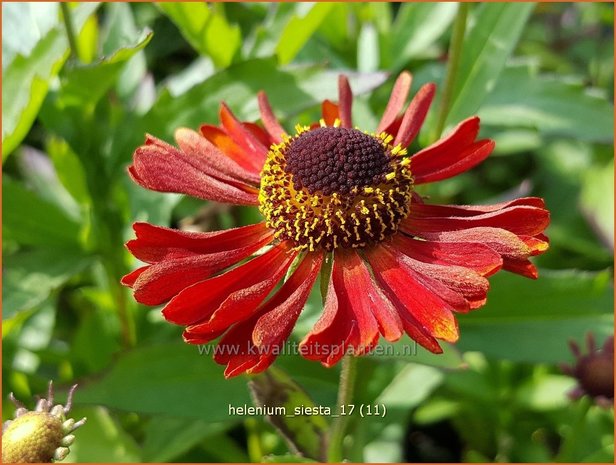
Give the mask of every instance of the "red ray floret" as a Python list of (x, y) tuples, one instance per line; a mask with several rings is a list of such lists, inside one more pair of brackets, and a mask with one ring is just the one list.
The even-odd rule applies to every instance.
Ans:
[(124, 277), (122, 283), (133, 288), (135, 299), (141, 303), (148, 305), (158, 305), (167, 301), (185, 288), (203, 280), (244, 259), (272, 241), (273, 232), (262, 223), (223, 231), (204, 233), (188, 232), (155, 226), (147, 223), (135, 223), (133, 227), (137, 237), (126, 244), (135, 257), (149, 264)]
[[(241, 205), (258, 205), (257, 189), (239, 179), (233, 177), (231, 173), (213, 173), (208, 153), (201, 153), (197, 156), (191, 156), (156, 138), (148, 135), (145, 143), (135, 151), (132, 164), (129, 168), (129, 174), (140, 185), (154, 191), (182, 193), (203, 199)], [(212, 146), (212, 152), (219, 150)]]
[(394, 309), (375, 285), (365, 264), (355, 251), (335, 252), (332, 271), (323, 312), (313, 329), (303, 340), (300, 345), (302, 355), (309, 359), (318, 360), (326, 366), (330, 366), (338, 362), (350, 348), (356, 356), (368, 352), (378, 343), (380, 331), (389, 341), (397, 340), (403, 332), (401, 322)]
[[(220, 341), (214, 358), (216, 362), (227, 366), (225, 373), (226, 377), (235, 376), (244, 372), (257, 373), (265, 370), (282, 350), (307, 300), (319, 272), (323, 257), (319, 252), (304, 257), (290, 277), (270, 299), (259, 307), (253, 316), (232, 326), (224, 335)], [(186, 331), (185, 340), (194, 343), (204, 342), (198, 336)]]
[(297, 253), (289, 250), (285, 243), (278, 245), (261, 255), (225, 273), (202, 281), (184, 289), (172, 299), (163, 309), (163, 314), (168, 321), (181, 325), (189, 325), (188, 330), (193, 333), (210, 332), (238, 321), (244, 316), (250, 314), (265, 298), (282, 278)]

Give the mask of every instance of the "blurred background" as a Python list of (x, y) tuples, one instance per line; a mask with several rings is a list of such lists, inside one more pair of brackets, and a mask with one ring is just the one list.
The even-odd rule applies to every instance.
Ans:
[[(125, 169), (146, 131), (170, 142), (176, 127), (218, 123), (218, 107), (223, 99), (242, 120), (258, 120), (256, 92), (266, 89), (274, 110), (287, 128), (318, 119), (322, 99), (337, 99), (337, 74), (347, 72), (356, 96), (353, 122), (363, 129), (375, 129), (398, 72), (408, 70), (414, 74), (413, 91), (432, 80), (442, 89), (453, 25), (459, 5), (455, 3), (215, 3), (95, 3), (71, 4), (63, 15), (57, 3), (3, 3), (2, 180), (3, 325), (2, 370), (3, 420), (13, 417), (13, 406), (6, 402), (9, 391), (30, 406), (52, 378), (61, 392), (77, 381), (75, 417), (88, 416), (66, 462), (205, 462), (290, 461), (286, 444), (263, 418), (228, 416), (228, 406), (250, 404), (246, 377), (224, 380), (222, 367), (181, 341), (181, 329), (164, 322), (158, 309), (139, 306), (119, 283), (121, 276), (137, 266), (123, 247), (136, 220), (194, 230), (211, 230), (258, 222), (258, 210), (207, 203), (177, 195), (150, 193), (131, 183)], [(541, 278), (534, 282), (504, 272), (493, 278), (486, 308), (460, 318), (461, 341), (440, 356), (424, 353), (363, 357), (356, 403), (387, 405), (387, 416), (352, 419), (351, 461), (397, 462), (613, 462), (613, 408), (598, 406), (592, 395), (573, 401), (568, 395), (580, 382), (561, 372), (560, 365), (576, 363), (567, 343), (573, 340), (582, 345), (590, 332), (600, 346), (613, 332), (614, 163), (613, 158), (613, 7), (612, 3), (470, 4), (458, 75), (446, 119), (446, 129), (473, 113), (482, 117), (482, 136), (497, 140), (493, 156), (469, 173), (419, 190), (436, 203), (488, 203), (529, 194), (544, 197), (552, 215), (550, 251), (537, 260)], [(275, 363), (308, 391), (319, 405), (335, 406), (338, 372), (297, 357), (283, 356)], [(320, 295), (312, 296), (292, 338), (299, 340), (320, 314)], [(411, 152), (432, 142), (437, 137), (436, 117), (441, 91)]]

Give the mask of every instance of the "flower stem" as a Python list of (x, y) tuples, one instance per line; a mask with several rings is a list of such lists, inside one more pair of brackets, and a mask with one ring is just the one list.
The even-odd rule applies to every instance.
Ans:
[[(343, 448), (343, 443), (345, 436), (347, 423), (350, 418), (349, 411), (349, 406), (352, 402), (357, 371), (357, 359), (351, 354), (346, 354), (342, 360), (339, 389), (338, 393), (337, 404), (338, 409), (340, 409), (339, 416), (334, 419), (330, 432), (330, 438), (327, 459), (328, 463), (336, 463), (340, 462), (344, 459)], [(341, 415), (344, 411), (345, 415)]]
[(245, 420), (245, 426), (247, 434), (247, 446), (249, 458), (252, 463), (261, 463), (264, 455), (259, 432), (259, 426), (256, 420), (257, 419), (249, 418)]
[(74, 29), (71, 10), (68, 4), (64, 2), (60, 2), (60, 7), (65, 27), (70, 49), (72, 54), (75, 59), (79, 60), (80, 55), (78, 45), (75, 34)]
[(431, 138), (433, 141), (439, 138), (445, 126), (446, 120), (450, 109), (450, 105), (459, 67), (460, 59), (462, 52), (462, 47), (466, 26), (469, 4), (464, 2), (458, 4), (458, 10), (455, 21), (448, 55), (448, 59), (443, 93), (441, 98), (437, 120), (437, 123)]

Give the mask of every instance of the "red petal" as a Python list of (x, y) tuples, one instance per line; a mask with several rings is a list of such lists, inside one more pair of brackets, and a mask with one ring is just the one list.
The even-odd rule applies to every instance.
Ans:
[(536, 267), (528, 260), (521, 260), (505, 259), (504, 262), (503, 269), (532, 279), (538, 279), (538, 271)]
[(129, 168), (129, 173), (137, 183), (148, 189), (156, 191), (182, 193), (203, 199), (241, 205), (258, 205), (258, 192), (256, 188), (231, 178), (221, 179), (223, 176), (212, 177), (205, 172), (211, 169), (203, 166), (208, 164), (205, 160), (189, 156), (176, 148), (154, 137), (148, 135), (145, 144), (137, 148), (133, 157), (133, 163)]
[(202, 281), (183, 290), (168, 303), (163, 310), (163, 314), (166, 319), (176, 324), (191, 325), (188, 329), (191, 333), (206, 333), (220, 330), (246, 318), (250, 315), (281, 279), (297, 253), (288, 251), (284, 242), (258, 257), (221, 275)]
[(339, 119), (339, 111), (338, 107), (339, 106), (328, 100), (324, 100), (322, 104), (322, 115), (325, 122), (327, 126), (333, 126), (336, 119)]
[(266, 369), (274, 360), (288, 338), (304, 306), (319, 272), (322, 261), (322, 254), (315, 254), (310, 256), (306, 256), (291, 276), (271, 299), (261, 306), (257, 313), (249, 319), (233, 326), (223, 337), (218, 346), (219, 350), (214, 358), (217, 363), (228, 365), (224, 376), (231, 377), (245, 372), (257, 373)]
[(261, 169), (265, 161), (268, 151), (268, 146), (264, 145), (242, 122), (238, 120), (225, 103), (221, 103), (220, 114), (220, 120), (227, 133), (230, 135), (234, 142), (247, 151), (253, 156), (257, 165)]
[(532, 256), (539, 255), (543, 253), (548, 250), (549, 246), (549, 242), (547, 237), (540, 233), (537, 237), (521, 235), (517, 237), (524, 242), (530, 250), (530, 255)]
[(273, 233), (261, 224), (247, 227), (213, 233), (190, 233), (171, 230), (142, 223), (134, 225), (139, 238), (127, 244), (137, 257), (150, 262), (157, 262), (141, 272), (131, 285), (134, 291), (134, 297), (138, 302), (148, 305), (158, 305), (167, 301), (184, 289), (198, 282), (202, 281), (249, 256), (271, 241)]
[(487, 245), (479, 242), (445, 242), (413, 239), (398, 233), (392, 240), (392, 245), (398, 250), (410, 257), (421, 262), (443, 265), (454, 265), (472, 269), (483, 276), (488, 276), (493, 274), (501, 268), (503, 262), (500, 254)]
[(434, 337), (450, 342), (455, 342), (458, 338), (458, 330), (456, 321), (452, 313), (453, 308), (439, 297), (426, 288), (421, 282), (417, 273), (403, 261), (396, 258), (390, 251), (383, 247), (376, 247), (365, 252), (371, 266), (376, 280), (384, 290), (386, 295), (396, 307), (402, 318), (417, 323), (417, 328), (423, 332), (427, 337)]
[(281, 143), (283, 135), (286, 135), (286, 131), (282, 127), (275, 116), (272, 110), (265, 92), (261, 91), (258, 94), (258, 102), (260, 111), (261, 119), (266, 129), (272, 138), (276, 143)]
[(287, 339), (299, 316), (314, 284), (322, 265), (323, 254), (317, 253), (305, 257), (291, 276), (271, 299), (265, 303), (260, 311), (260, 315), (255, 325), (252, 338), (256, 345), (262, 348), (275, 347), (282, 341)]
[(200, 131), (202, 135), (232, 160), (245, 170), (249, 172), (254, 176), (258, 176), (262, 167), (258, 159), (235, 143), (229, 135), (223, 130), (215, 126), (205, 124), (200, 127)]
[(339, 95), (339, 107), (341, 126), (345, 128), (352, 128), (352, 108), (353, 94), (347, 77), (341, 74), (338, 81)]
[(415, 196), (412, 207), (414, 215), (418, 217), (423, 216), (458, 216), (462, 217), (473, 216), (505, 209), (505, 208), (515, 206), (526, 206), (544, 209), (546, 204), (543, 199), (536, 197), (532, 197), (518, 198), (513, 200), (490, 205), (432, 205), (426, 204)]
[(233, 178), (258, 185), (260, 177), (256, 174), (243, 168), (227, 156), (207, 139), (200, 134), (192, 130), (184, 128), (181, 128), (175, 131), (175, 138), (177, 143), (180, 148), (187, 156), (200, 161), (199, 166), (204, 173), (223, 180)]
[(271, 138), (269, 134), (264, 128), (259, 125), (255, 123), (249, 122), (244, 122), (243, 124), (261, 143), (265, 146), (269, 148), (275, 141)]
[(136, 239), (128, 241), (126, 245), (136, 258), (145, 262), (154, 263), (167, 259), (181, 258), (190, 256), (217, 253), (231, 253), (239, 249), (258, 246), (257, 249), (270, 242), (273, 232), (262, 223), (220, 231), (210, 232), (197, 232), (183, 231), (154, 225), (147, 223), (137, 222), (132, 226), (136, 234)]
[[(488, 280), (473, 270), (465, 267), (450, 264), (444, 265), (422, 262), (407, 256), (402, 256), (399, 251), (390, 246), (388, 250), (391, 250), (393, 255), (397, 255), (398, 261), (403, 263), (411, 268), (424, 277), (428, 277), (441, 283), (454, 293), (445, 293), (440, 290), (433, 288), (434, 293), (450, 304), (455, 310), (464, 312), (469, 310), (469, 303), (471, 308), (477, 308), (485, 303), (489, 284)], [(432, 283), (423, 283), (432, 289)]]
[(434, 97), (436, 88), (433, 83), (429, 83), (422, 86), (409, 105), (404, 115), (399, 129), (394, 140), (393, 145), (399, 144), (403, 147), (407, 147), (414, 139), (418, 133), (424, 121)]
[(474, 142), (479, 130), (479, 117), (472, 117), (462, 122), (445, 138), (413, 155), (411, 159), (411, 167), (416, 184), (436, 181), (449, 178), (468, 170), (481, 162), (490, 154), (494, 147), (494, 142), (490, 140), (483, 140)]
[(122, 277), (121, 281), (121, 285), (122, 284), (128, 287), (132, 287), (141, 274), (146, 271), (149, 267), (149, 264), (148, 266), (144, 266), (136, 269)]
[(501, 228), (520, 235), (534, 236), (543, 232), (549, 224), (549, 212), (544, 209), (520, 205), (505, 208), (500, 210), (473, 216), (426, 216), (426, 212), (430, 212), (430, 206), (418, 204), (414, 204), (409, 215), (401, 224), (401, 229), (410, 234), (428, 238), (424, 233), (430, 233), (461, 230), (479, 227)]
[(402, 324), (393, 307), (384, 297), (375, 285), (366, 264), (354, 251), (336, 253), (323, 314), (313, 329), (300, 344), (302, 355), (309, 359), (318, 360), (328, 367), (334, 364), (346, 353), (348, 347), (353, 347), (353, 354), (361, 354), (370, 351), (378, 341), (379, 331), (385, 335), (388, 340), (393, 341), (399, 339), (402, 333)]
[(529, 236), (519, 236), (509, 231), (500, 228), (478, 227), (465, 230), (435, 233), (422, 234), (428, 238), (442, 242), (463, 243), (467, 244), (479, 242), (488, 246), (503, 257), (503, 269), (532, 278), (537, 278), (537, 269), (528, 261), (528, 257), (546, 252), (549, 243), (535, 237)]
[[(411, 74), (404, 70), (398, 77), (395, 83), (387, 105), (380, 122), (376, 130), (376, 135), (386, 130), (394, 123), (403, 107), (411, 87), (412, 79)], [(387, 133), (394, 135), (390, 132)]]

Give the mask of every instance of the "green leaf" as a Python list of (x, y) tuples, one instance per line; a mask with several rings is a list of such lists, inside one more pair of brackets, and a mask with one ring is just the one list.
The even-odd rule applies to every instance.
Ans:
[(567, 393), (573, 390), (576, 384), (576, 380), (569, 376), (551, 374), (547, 374), (542, 376), (530, 378), (527, 382), (516, 391), (516, 402), (520, 405), (531, 410), (540, 411), (552, 410), (560, 408), (565, 408), (572, 402)]
[[(133, 9), (129, 3), (117, 2), (105, 4), (105, 16), (106, 20), (102, 47), (104, 55), (114, 54), (116, 50), (127, 47), (132, 47), (136, 44), (136, 39), (140, 34), (136, 24), (133, 13)], [(125, 64), (121, 70), (116, 83), (116, 88), (119, 96), (126, 100), (130, 106), (129, 100), (144, 78), (147, 71), (146, 57), (143, 51), (139, 51), (132, 56)]]
[[(417, 364), (407, 364), (375, 401), (376, 404), (384, 404), (388, 410), (395, 409), (403, 409), (405, 413), (410, 409), (420, 404), (441, 382), (443, 378), (443, 372), (436, 368)], [(409, 391), (409, 386), (414, 386), (413, 390)]]
[(8, 2), (2, 6), (2, 55), (3, 69), (18, 55), (28, 56), (41, 39), (58, 24), (59, 16), (59, 3), (46, 2), (37, 4), (28, 2)]
[[(75, 432), (75, 441), (70, 448), (71, 452), (64, 461), (68, 463), (135, 463), (141, 460), (139, 448), (132, 437), (123, 429), (107, 410), (101, 407), (77, 407), (71, 410), (70, 417), (77, 419), (87, 417), (87, 422)], [(80, 400), (81, 388), (76, 391), (76, 401)]]
[[(291, 18), (286, 24), (276, 47), (276, 51), (280, 64), (289, 64), (323, 22), (335, 5), (334, 3), (316, 3), (310, 6), (309, 11), (302, 16), (295, 14)], [(305, 11), (304, 5), (302, 7)]]
[[(10, 62), (5, 66), (3, 61), (2, 112), (2, 152), (3, 160), (14, 150), (25, 136), (36, 118), (39, 109), (47, 93), (51, 79), (57, 75), (69, 55), (68, 44), (64, 30), (61, 24), (56, 20), (56, 24), (38, 39), (35, 45), (26, 47), (27, 54), (16, 54)], [(98, 7), (98, 3), (84, 3), (73, 9), (73, 21), (75, 29), (79, 31), (91, 13)], [(26, 25), (32, 22), (29, 10), (23, 9), (17, 17), (20, 24)], [(28, 29), (27, 25), (21, 28)]]
[(524, 362), (556, 363), (565, 361), (571, 358), (568, 346), (569, 339), (582, 339), (587, 332), (592, 331), (600, 340), (613, 333), (613, 297), (609, 271), (594, 273), (575, 271), (556, 271), (542, 270), (538, 280), (534, 281), (516, 275), (503, 273), (491, 278), (492, 283), (487, 305), (482, 309), (467, 315), (459, 315), (461, 337), (457, 345), (462, 350), (483, 352), (486, 356)]
[(570, 137), (575, 139), (610, 143), (613, 140), (614, 114), (614, 106), (605, 99), (590, 95), (580, 84), (568, 82), (559, 77), (540, 76), (527, 66), (518, 66), (505, 69), (492, 93), (487, 97), (479, 112), (483, 124), (511, 127), (533, 128), (545, 135)]
[(238, 25), (230, 25), (221, 13), (216, 12), (204, 3), (175, 3), (163, 2), (156, 5), (170, 18), (193, 48), (203, 55), (210, 56), (217, 67), (223, 68), (228, 66), (232, 61), (233, 57), (241, 44), (241, 32)]
[[(317, 406), (306, 392), (282, 370), (271, 368), (265, 372), (252, 378), (249, 385), (255, 406), (267, 406), (271, 408), (280, 408), (283, 413), (266, 415), (268, 420), (284, 437), (295, 452), (316, 460), (323, 460), (326, 449), (327, 422), (322, 415), (314, 414), (305, 414), (306, 408), (311, 410)], [(296, 409), (304, 409), (299, 413), (295, 413)]]
[(405, 360), (412, 363), (447, 368), (458, 368), (464, 364), (460, 353), (456, 346), (446, 343), (440, 343), (444, 353), (438, 354), (432, 353), (423, 348), (404, 334), (399, 341), (392, 343), (382, 340), (372, 353), (368, 356), (378, 359), (390, 359)]
[(144, 462), (170, 462), (204, 440), (209, 436), (225, 431), (229, 426), (224, 423), (209, 423), (203, 420), (170, 417), (166, 416), (154, 416), (150, 420), (145, 430), (145, 437), (142, 452)]
[(93, 403), (132, 412), (158, 414), (180, 417), (202, 419), (208, 423), (241, 421), (242, 417), (229, 415), (229, 407), (248, 404), (250, 400), (243, 378), (225, 379), (223, 375), (223, 368), (215, 363), (209, 355), (200, 355), (199, 347), (178, 342), (172, 343), (139, 347), (122, 355), (101, 379), (89, 383), (79, 390), (78, 402)]
[(360, 30), (357, 46), (357, 66), (359, 71), (364, 72), (371, 72), (377, 70), (379, 66), (380, 57), (379, 46), (379, 39), (376, 27), (371, 23), (365, 23)]
[(456, 3), (440, 2), (428, 3), (405, 3), (401, 5), (390, 35), (391, 46), (388, 48), (395, 54), (392, 58), (393, 69), (402, 69), (409, 60), (423, 58), (430, 55), (430, 51), (436, 42), (449, 27), (455, 16), (457, 9)]
[(452, 98), (452, 104), (447, 117), (447, 125), (450, 126), (474, 114), (478, 109), (488, 94), (492, 91), (507, 60), (511, 54), (534, 7), (534, 3), (485, 3), (480, 5), (474, 19), (474, 26), (467, 34), (462, 45), (463, 50), (458, 73), (458, 78)]
[(43, 200), (34, 193), (26, 189), (21, 184), (4, 175), (2, 188), (3, 196), (2, 204), (3, 212), (3, 238), (13, 240), (21, 244), (28, 245), (76, 247), (79, 242), (79, 225), (65, 215), (63, 211), (56, 206)]
[(64, 106), (85, 106), (94, 105), (116, 81), (119, 73), (126, 62), (149, 43), (153, 36), (152, 32), (144, 31), (133, 45), (121, 47), (109, 55), (90, 65), (78, 66), (70, 69), (66, 76), (65, 80), (58, 97)]
[(609, 249), (613, 250), (614, 244), (614, 162), (612, 159), (608, 164), (602, 167), (594, 167), (587, 171), (584, 176), (584, 183), (582, 184), (581, 201), (581, 209), (593, 229), (602, 241)]
[(35, 192), (39, 196), (45, 201), (52, 203), (72, 219), (78, 222), (81, 215), (80, 208), (59, 180), (51, 161), (45, 154), (29, 146), (23, 146), (16, 152), (16, 158), (20, 173), (24, 180), (26, 185), (30, 186)]
[(37, 249), (18, 253), (5, 257), (2, 294), (3, 312), (3, 318), (10, 318), (18, 312), (30, 309), (40, 304), (56, 289), (87, 266), (89, 259), (72, 251), (52, 247), (47, 249)]
[(48, 139), (46, 147), (48, 153), (52, 161), (58, 177), (64, 187), (76, 201), (82, 205), (90, 203), (90, 199), (89, 195), (84, 171), (79, 159), (65, 140), (53, 136)]

